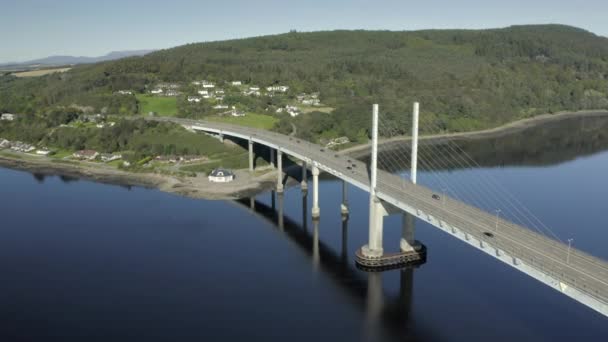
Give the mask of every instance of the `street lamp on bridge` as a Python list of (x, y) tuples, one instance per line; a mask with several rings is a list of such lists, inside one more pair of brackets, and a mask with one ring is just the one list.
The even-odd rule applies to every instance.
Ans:
[(501, 213), (501, 209), (495, 209), (496, 214), (495, 231), (496, 233), (498, 229), (498, 225), (499, 215)]
[(569, 238), (568, 241), (567, 258), (567, 264), (569, 264), (570, 254), (571, 249), (571, 245), (574, 239), (573, 238)]

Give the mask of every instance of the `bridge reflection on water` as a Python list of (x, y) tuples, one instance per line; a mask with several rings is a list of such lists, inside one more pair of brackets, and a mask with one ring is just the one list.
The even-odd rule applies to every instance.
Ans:
[(350, 297), (351, 301), (366, 314), (366, 338), (371, 341), (383, 339), (388, 332), (393, 338), (431, 340), (428, 331), (423, 332), (415, 326), (412, 314), (413, 289), (415, 269), (411, 267), (392, 271), (399, 272), (399, 290), (396, 296), (385, 293), (382, 272), (365, 272), (358, 270), (348, 251), (348, 230), (349, 220), (347, 215), (342, 217), (341, 230), (341, 244), (339, 250), (333, 249), (319, 239), (319, 220), (312, 219), (309, 223), (308, 206), (308, 192), (302, 192), (301, 199), (302, 216), (300, 222), (284, 214), (284, 195), (273, 191), (269, 193), (270, 198), (269, 205), (252, 197), (234, 201), (242, 208), (247, 208), (257, 216), (272, 223), (276, 230), (291, 241), (303, 252), (310, 257), (313, 272), (323, 272)]

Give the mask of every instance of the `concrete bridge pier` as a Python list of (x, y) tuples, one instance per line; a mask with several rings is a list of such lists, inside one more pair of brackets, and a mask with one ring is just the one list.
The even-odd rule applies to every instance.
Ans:
[(218, 137), (219, 140), (222, 144), (224, 141), (224, 135), (220, 133)]
[(401, 252), (411, 252), (417, 249), (418, 247), (414, 238), (415, 232), (415, 220), (414, 216), (407, 213), (402, 213), (402, 237), (400, 241), (400, 248)]
[(347, 184), (343, 179), (342, 181), (342, 198), (341, 209), (341, 213), (343, 216), (347, 216), (349, 213), (347, 195)]
[(306, 161), (302, 161), (301, 170), (302, 170), (302, 174), (301, 187), (302, 191), (307, 191), (308, 188), (307, 183), (307, 165)]
[(273, 169), (275, 168), (275, 156), (274, 149), (270, 147), (269, 148), (269, 156), (270, 164)]
[(380, 258), (384, 254), (383, 245), (383, 220), (387, 213), (379, 199), (374, 196), (370, 201), (369, 231), (369, 239), (368, 244), (363, 246), (361, 250), (363, 257), (370, 259)]
[(279, 150), (277, 150), (277, 192), (281, 194), (282, 194), (284, 189), (283, 182), (282, 161), (282, 152)]
[(319, 171), (318, 167), (313, 165), (312, 169), (313, 181), (313, 200), (312, 215), (313, 219), (318, 219), (320, 216), (319, 200), (318, 187), (318, 181)]
[(252, 173), (253, 173), (254, 169), (254, 163), (253, 146), (253, 142), (250, 138), (249, 141), (248, 145), (249, 167), (249, 172)]

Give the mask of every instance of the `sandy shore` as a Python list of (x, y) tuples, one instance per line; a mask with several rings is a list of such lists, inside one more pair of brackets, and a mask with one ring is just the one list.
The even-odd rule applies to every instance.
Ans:
[(209, 182), (205, 176), (200, 175), (196, 177), (180, 177), (149, 173), (135, 173), (123, 171), (101, 164), (93, 166), (88, 166), (81, 163), (65, 163), (55, 162), (48, 158), (32, 156), (14, 156), (3, 154), (0, 158), (0, 167), (15, 169), (43, 175), (60, 175), (109, 184), (128, 186), (137, 186), (149, 188), (155, 188), (165, 192), (172, 193), (193, 198), (216, 199), (226, 200), (249, 197), (274, 188), (276, 184), (276, 172), (272, 171), (257, 176), (251, 175), (245, 170), (235, 170), (235, 181), (229, 183), (221, 184)]
[[(516, 121), (494, 128), (483, 130), (467, 132), (439, 134), (421, 136), (419, 140), (450, 139), (458, 138), (475, 139), (497, 137), (513, 133), (532, 127), (538, 126), (546, 123), (578, 117), (608, 116), (608, 111), (602, 110), (594, 110), (594, 111), (560, 112), (553, 114), (544, 114), (529, 118)], [(366, 151), (370, 150), (370, 143), (355, 146), (339, 151), (340, 154), (351, 154), (355, 156), (359, 155)], [(410, 136), (398, 136), (393, 138), (383, 139), (379, 139), (378, 145), (411, 140)]]

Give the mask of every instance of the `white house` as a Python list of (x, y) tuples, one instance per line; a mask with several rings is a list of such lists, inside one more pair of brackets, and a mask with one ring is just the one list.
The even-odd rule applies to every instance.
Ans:
[(163, 89), (157, 88), (159, 89), (153, 89), (151, 92), (151, 94), (161, 94), (163, 93)]
[(0, 149), (7, 148), (11, 147), (10, 146), (10, 141), (9, 141), (5, 139), (0, 139)]
[(190, 102), (194, 102), (199, 103), (201, 101), (200, 97), (192, 96), (188, 96), (187, 101)]
[(0, 116), (0, 120), (8, 121), (12, 121), (14, 120), (16, 116), (15, 114), (5, 113)]
[(249, 87), (250, 92), (251, 91), (254, 91), (255, 92), (260, 90), (261, 89), (257, 86), (251, 86), (253, 87)]
[(122, 155), (120, 154), (102, 154), (101, 156), (101, 160), (104, 162), (110, 162), (116, 160), (118, 160), (122, 158)]
[(37, 155), (48, 156), (51, 152), (51, 151), (46, 149), (39, 149), (35, 151)]
[(207, 95), (210, 93), (206, 90), (199, 90), (198, 93), (200, 95)]
[(216, 104), (218, 105), (213, 106), (213, 109), (227, 109), (229, 108), (228, 105)]
[(230, 171), (225, 169), (219, 168), (218, 169), (214, 169), (208, 176), (209, 181), (211, 182), (224, 183), (233, 181), (235, 176), (233, 175), (235, 174)]
[(126, 90), (121, 90), (117, 91), (118, 94), (125, 95), (131, 95), (133, 94), (132, 91)]
[(242, 82), (240, 81), (232, 81), (231, 84), (233, 86), (241, 86), (242, 84)]
[(285, 92), (290, 88), (287, 86), (283, 86), (278, 85), (274, 86), (270, 86), (265, 89), (270, 92)]
[(202, 81), (202, 84), (203, 88), (215, 88), (215, 84), (211, 82), (207, 81)]
[(287, 105), (285, 108), (286, 112), (290, 114), (290, 116), (295, 117), (299, 115), (300, 114), (300, 110), (298, 107), (294, 106)]
[(73, 152), (73, 157), (80, 159), (92, 160), (96, 158), (99, 154), (99, 153), (93, 150), (82, 150), (74, 153)]
[(215, 94), (220, 95), (226, 94), (225, 93), (223, 89), (216, 89), (215, 92)]

